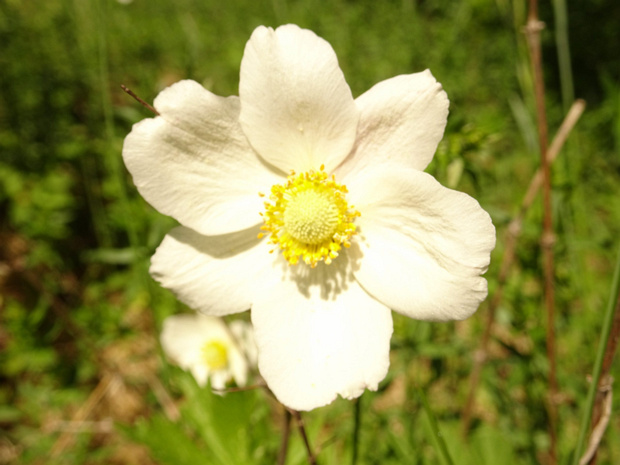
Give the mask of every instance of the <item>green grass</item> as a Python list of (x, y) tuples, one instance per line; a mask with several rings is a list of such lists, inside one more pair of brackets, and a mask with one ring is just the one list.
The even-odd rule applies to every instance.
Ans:
[[(139, 197), (121, 161), (121, 146), (133, 123), (151, 115), (120, 89), (122, 83), (150, 103), (165, 86), (189, 77), (220, 95), (237, 94), (239, 66), (245, 44), (255, 26), (294, 23), (310, 28), (332, 44), (355, 96), (388, 77), (430, 68), (451, 98), (448, 129), (429, 171), (445, 184), (473, 195), (491, 213), (499, 235), (488, 276), (491, 293), (496, 287), (506, 227), (516, 212), (538, 162), (531, 72), (520, 27), (525, 23), (526, 2), (515, 0), (443, 2), (413, 1), (287, 1), (135, 0), (127, 6), (112, 0), (63, 0), (43, 2), (8, 0), (0, 3), (0, 426), (0, 463), (126, 464), (133, 463), (275, 463), (281, 434), (280, 409), (261, 391), (216, 397), (198, 390), (189, 376), (164, 363), (157, 341), (161, 321), (184, 307), (148, 277), (149, 258), (174, 221), (157, 213)], [(542, 211), (537, 202), (527, 214), (517, 254), (498, 313), (498, 335), (493, 340), (476, 399), (475, 420), (469, 438), (461, 438), (460, 423), (473, 356), (484, 327), (486, 305), (472, 318), (462, 323), (430, 324), (396, 316), (389, 375), (376, 392), (363, 395), (357, 464), (436, 464), (449, 455), (458, 464), (541, 464), (549, 443), (545, 402), (547, 388), (540, 242)], [(580, 70), (572, 79), (575, 95), (589, 98), (589, 106), (553, 169), (557, 311), (558, 376), (561, 393), (559, 432), (560, 463), (570, 462), (576, 444), (608, 298), (620, 230), (620, 78), (613, 54), (600, 40), (599, 48), (586, 48), (589, 33), (604, 36), (613, 44), (618, 12), (608, 0), (609, 14), (586, 27), (582, 16), (594, 7), (567, 4), (568, 33), (574, 21), (580, 34), (565, 45), (565, 18), (560, 18), (561, 65), (557, 65), (553, 7), (541, 3), (541, 14), (548, 27), (542, 36), (551, 135), (563, 118), (568, 58), (593, 70), (586, 78)], [(305, 416), (312, 445), (319, 448), (321, 465), (352, 462), (354, 404), (340, 400)], [(598, 464), (620, 462), (619, 417), (614, 413), (600, 451)], [(166, 418), (154, 379), (180, 404), (183, 422), (173, 423)], [(287, 464), (307, 463), (303, 443), (293, 430)], [(67, 432), (67, 420), (93, 420), (77, 432)], [(116, 383), (97, 401), (92, 393), (111, 379)], [(435, 424), (447, 446), (445, 455), (435, 433)], [(107, 431), (104, 420), (112, 418), (117, 427)], [(430, 407), (423, 404), (418, 390), (424, 391)]]

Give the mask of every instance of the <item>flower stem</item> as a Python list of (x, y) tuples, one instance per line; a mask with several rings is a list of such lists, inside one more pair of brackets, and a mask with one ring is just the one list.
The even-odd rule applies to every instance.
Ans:
[(281, 443), (277, 461), (277, 465), (285, 465), (287, 453), (290, 435), (291, 414), (288, 409), (284, 408), (283, 427), (283, 431)]
[(309, 442), (308, 437), (306, 433), (304, 422), (300, 412), (295, 410), (291, 410), (292, 415), (295, 419), (301, 436), (302, 436), (303, 441), (307, 451), (308, 459), (308, 463), (311, 465), (318, 465), (315, 454), (314, 453)]
[[(620, 313), (620, 252), (619, 252), (615, 267), (610, 296), (604, 319), (597, 353), (594, 366), (591, 383), (589, 387), (586, 403), (582, 418), (578, 440), (573, 456), (573, 465), (579, 465), (581, 453), (590, 423), (596, 394), (603, 369), (603, 365), (610, 367), (613, 354), (616, 348), (618, 334), (614, 334), (614, 337), (610, 339), (613, 325), (616, 333), (620, 330), (620, 325), (614, 325), (615, 314)], [(607, 343), (611, 340), (611, 344)]]
[(356, 465), (357, 464), (359, 448), (359, 441), (361, 422), (361, 396), (353, 402), (354, 416), (354, 424), (352, 442), (352, 454), (351, 465)]

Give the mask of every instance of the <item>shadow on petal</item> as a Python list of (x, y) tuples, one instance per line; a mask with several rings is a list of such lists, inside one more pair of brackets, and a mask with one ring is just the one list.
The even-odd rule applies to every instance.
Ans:
[(231, 233), (219, 235), (209, 236), (203, 235), (189, 228), (176, 228), (169, 233), (176, 240), (193, 248), (198, 252), (208, 255), (214, 258), (221, 259), (228, 258), (244, 252), (252, 248), (262, 240), (257, 237), (260, 231), (260, 224), (247, 229)]
[(359, 247), (356, 243), (352, 243), (350, 249), (343, 249), (340, 254), (330, 265), (320, 262), (314, 269), (304, 264), (287, 267), (285, 278), (294, 281), (300, 293), (306, 298), (317, 297), (323, 300), (330, 301), (335, 301), (339, 295), (348, 290), (351, 283), (355, 281), (354, 273), (360, 268), (360, 261), (363, 255)]

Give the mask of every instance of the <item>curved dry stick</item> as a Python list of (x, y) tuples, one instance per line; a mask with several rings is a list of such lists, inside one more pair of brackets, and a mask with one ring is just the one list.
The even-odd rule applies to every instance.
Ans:
[(607, 385), (603, 394), (602, 414), (592, 432), (587, 450), (586, 451), (580, 460), (579, 465), (586, 465), (594, 463), (596, 460), (596, 454), (601, 441), (610, 420), (612, 411), (612, 407), (613, 393), (610, 379)]
[[(611, 410), (611, 401), (607, 398), (612, 394), (607, 392), (611, 390), (611, 386), (613, 379), (610, 373), (614, 357), (620, 338), (620, 297), (619, 295), (615, 308), (614, 318), (610, 335), (608, 339), (603, 360), (602, 368), (595, 405), (592, 414), (592, 424), (598, 425), (592, 431), (588, 453), (598, 433), (598, 427), (607, 413), (607, 402), (609, 402), (609, 407)], [(597, 456), (596, 452), (605, 429), (603, 427), (600, 434), (601, 438), (595, 441), (597, 445), (587, 463), (590, 465), (595, 465)], [(612, 415), (610, 410), (609, 415)]]

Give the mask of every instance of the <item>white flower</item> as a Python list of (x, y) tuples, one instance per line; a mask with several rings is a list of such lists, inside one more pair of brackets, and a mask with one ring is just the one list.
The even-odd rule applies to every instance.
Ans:
[(251, 328), (248, 324), (242, 321), (235, 321), (231, 323), (229, 328), (220, 318), (199, 314), (182, 314), (169, 317), (164, 320), (163, 329), (160, 337), (163, 350), (171, 360), (182, 368), (190, 371), (200, 386), (204, 386), (209, 378), (213, 389), (224, 389), (229, 382), (234, 381), (239, 386), (244, 386), (247, 382), (249, 368), (248, 364), (255, 360), (256, 349)]
[(365, 388), (375, 390), (388, 371), (392, 322), (390, 308), (412, 318), (437, 321), (459, 320), (469, 317), (487, 295), (486, 272), (496, 237), (490, 216), (468, 195), (445, 188), (423, 171), (432, 158), (445, 129), (449, 99), (429, 71), (394, 77), (378, 84), (354, 100), (330, 45), (312, 32), (288, 24), (275, 30), (259, 26), (247, 43), (241, 65), (239, 97), (218, 97), (192, 81), (182, 81), (164, 90), (153, 103), (160, 116), (137, 123), (124, 143), (123, 157), (137, 187), (149, 204), (182, 223), (165, 238), (152, 260), (151, 275), (191, 307), (214, 317), (250, 309), (257, 342), (259, 370), (281, 403), (302, 411), (331, 403), (338, 394), (346, 398), (359, 397)]

